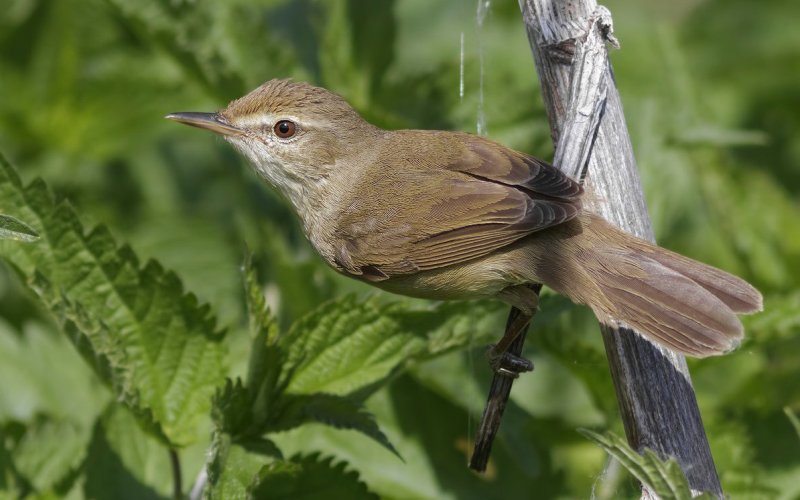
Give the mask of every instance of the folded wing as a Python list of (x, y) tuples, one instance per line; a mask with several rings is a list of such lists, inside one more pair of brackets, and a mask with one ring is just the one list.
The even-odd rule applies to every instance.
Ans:
[(353, 192), (371, 192), (371, 199), (358, 198), (348, 202), (339, 217), (336, 232), (336, 265), (345, 271), (370, 281), (378, 281), (405, 274), (448, 266), (484, 256), (527, 235), (572, 219), (580, 212), (582, 186), (549, 164), (476, 136), (454, 133), (442, 133), (439, 151), (427, 151), (420, 147), (384, 151), (375, 168), (387, 166), (381, 174), (368, 176), (370, 185), (361, 187)]

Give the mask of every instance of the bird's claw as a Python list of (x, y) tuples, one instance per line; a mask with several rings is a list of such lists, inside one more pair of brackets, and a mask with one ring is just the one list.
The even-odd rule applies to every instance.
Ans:
[(495, 345), (491, 344), (485, 353), (491, 368), (496, 374), (512, 378), (518, 378), (519, 374), (526, 372), (533, 371), (534, 367), (533, 363), (528, 359), (506, 352), (498, 352)]

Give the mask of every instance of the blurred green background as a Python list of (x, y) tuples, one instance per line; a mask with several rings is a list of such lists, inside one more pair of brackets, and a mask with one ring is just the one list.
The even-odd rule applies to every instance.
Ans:
[[(246, 252), (253, 252), (269, 302), (285, 326), (329, 298), (353, 291), (366, 298), (380, 292), (337, 276), (314, 255), (284, 201), (258, 179), (222, 139), (163, 120), (169, 111), (214, 111), (268, 79), (289, 77), (322, 85), (345, 96), (368, 119), (386, 128), (438, 128), (475, 132), (482, 105), (488, 137), (547, 159), (553, 154), (549, 131), (517, 2), (494, 0), (480, 29), (474, 1), (150, 0), (4, 0), (0, 15), (0, 148), (27, 180), (42, 176), (59, 198), (69, 198), (87, 224), (102, 223), (145, 258), (153, 258), (178, 272), (187, 288), (209, 303), (230, 332), (230, 373), (241, 374), (246, 357), (245, 310), (239, 268)], [(786, 406), (800, 412), (800, 198), (800, 3), (795, 1), (699, 0), (608, 2), (623, 49), (611, 55), (659, 244), (745, 277), (764, 292), (766, 312), (745, 320), (749, 335), (739, 350), (729, 356), (690, 363), (702, 413), (724, 488), (734, 498), (800, 498), (800, 438), (783, 411)], [(623, 431), (596, 323), (584, 308), (562, 307), (544, 310), (528, 340), (528, 353), (538, 370), (516, 383), (488, 475), (480, 478), (466, 470), (467, 442), (475, 432), (489, 381), (481, 345), (416, 365), (367, 402), (381, 426), (404, 457), (404, 463), (363, 436), (310, 425), (277, 438), (285, 453), (319, 450), (347, 460), (372, 490), (387, 498), (615, 498), (636, 495), (636, 483), (574, 430), (581, 425)], [(13, 274), (0, 266), (0, 425), (24, 426), (50, 415), (80, 425), (91, 425), (110, 396)], [(144, 450), (136, 457), (116, 457), (136, 471), (135, 497), (167, 495), (166, 454), (152, 460)], [(192, 482), (203, 460), (204, 443), (185, 451), (185, 481)], [(499, 306), (492, 308), (499, 326), (506, 312)]]

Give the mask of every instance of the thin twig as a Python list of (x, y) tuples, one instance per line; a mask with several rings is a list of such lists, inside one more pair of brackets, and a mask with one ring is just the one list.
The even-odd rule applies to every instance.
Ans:
[[(510, 393), (514, 378), (499, 373), (495, 373), (490, 387), (486, 405), (481, 420), (469, 464), (470, 469), (480, 472), (485, 472), (494, 440), (500, 424)], [(506, 352), (516, 356), (521, 356), (530, 323), (528, 323), (510, 345)], [(519, 315), (524, 314), (518, 309), (512, 308), (507, 321), (506, 330), (508, 332)], [(542, 285), (533, 285), (533, 290), (539, 295)]]

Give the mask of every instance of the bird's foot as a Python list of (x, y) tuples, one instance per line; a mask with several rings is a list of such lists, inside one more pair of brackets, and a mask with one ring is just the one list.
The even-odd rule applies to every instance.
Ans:
[(533, 371), (534, 367), (533, 362), (527, 359), (504, 351), (501, 352), (496, 349), (496, 345), (491, 344), (485, 353), (490, 366), (495, 373), (511, 378), (518, 378), (519, 374), (526, 372)]

